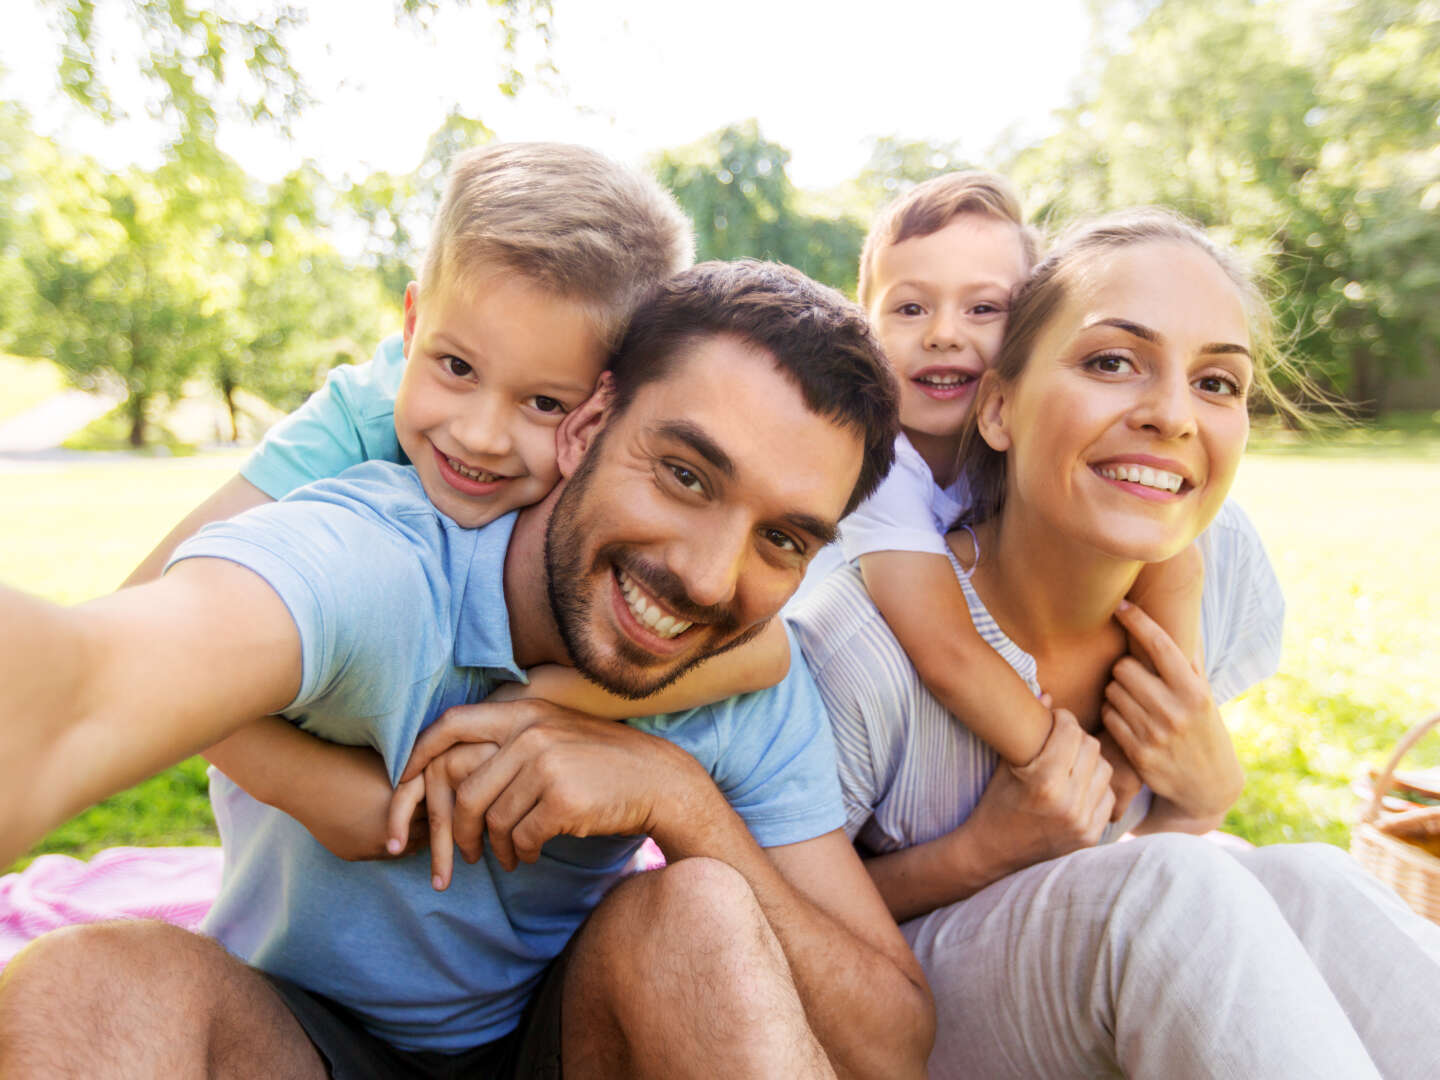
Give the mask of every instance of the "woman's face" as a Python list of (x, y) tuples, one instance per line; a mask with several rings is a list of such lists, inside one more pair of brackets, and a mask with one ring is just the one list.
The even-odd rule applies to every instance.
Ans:
[(1025, 369), (1014, 382), (985, 397), (980, 427), (989, 444), (1008, 454), (1006, 514), (1020, 509), (1033, 522), (1114, 556), (1148, 562), (1163, 560), (1183, 549), (1210, 523), (1227, 495), (1248, 436), (1247, 394), (1253, 374), (1246, 314), (1237, 288), (1209, 255), (1191, 244), (1169, 240), (1147, 242), (1092, 256), (1078, 270), (1050, 322), (1038, 336)]

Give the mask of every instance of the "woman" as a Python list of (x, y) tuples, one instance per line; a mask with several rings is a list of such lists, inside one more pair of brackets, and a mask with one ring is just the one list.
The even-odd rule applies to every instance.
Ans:
[[(948, 541), (980, 633), (1058, 707), (1049, 743), (1025, 769), (996, 769), (994, 756), (928, 695), (850, 569), (833, 574), (795, 616), (802, 642), (835, 724), (851, 832), (872, 855), (867, 865), (931, 979), (940, 1015), (931, 1075), (1422, 1076), (1440, 1057), (1440, 929), (1418, 918), (1335, 848), (1303, 844), (1232, 853), (1191, 834), (1212, 830), (1239, 792), (1243, 777), (1201, 669), (1136, 608), (1117, 610), (1143, 564), (1170, 557), (1201, 536), (1207, 559), (1205, 642), (1211, 682), (1238, 691), (1255, 619), (1244, 614), (1254, 580), (1237, 561), (1246, 527), (1234, 507), (1220, 513), (1247, 439), (1250, 390), (1267, 387), (1264, 304), (1246, 276), (1200, 233), (1169, 214), (1146, 210), (1095, 223), (1063, 239), (1014, 299), (1006, 344), (978, 392), (967, 469), (975, 504)], [(1124, 816), (1144, 838), (1094, 847), (1113, 811), (1105, 749), (1090, 730), (1118, 748), (1149, 789)]]

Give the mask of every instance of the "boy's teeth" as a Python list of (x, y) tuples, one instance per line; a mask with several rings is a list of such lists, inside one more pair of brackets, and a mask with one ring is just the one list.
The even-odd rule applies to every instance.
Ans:
[(1173, 493), (1178, 492), (1183, 483), (1183, 478), (1179, 475), (1169, 471), (1134, 465), (1106, 466), (1098, 470), (1101, 475), (1110, 479), (1131, 482)]
[(941, 387), (952, 387), (970, 381), (971, 376), (961, 373), (947, 373), (922, 376), (917, 381), (930, 385)]
[(691, 622), (679, 620), (673, 616), (663, 612), (654, 604), (650, 602), (636, 585), (621, 571), (616, 572), (626, 603), (637, 620), (648, 627), (659, 637), (669, 639), (679, 635), (691, 627)]
[(447, 462), (454, 471), (466, 477), (479, 482), (493, 482), (504, 478), (499, 475), (471, 468), (456, 459), (447, 457)]

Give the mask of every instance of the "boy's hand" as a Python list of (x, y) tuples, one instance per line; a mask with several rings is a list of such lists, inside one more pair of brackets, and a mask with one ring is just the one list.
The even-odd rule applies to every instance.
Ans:
[[(480, 859), (486, 836), (496, 858), (507, 871), (538, 858), (543, 844), (554, 836), (633, 835), (657, 831), (661, 824), (687, 821), (683, 808), (690, 790), (713, 792), (713, 785), (693, 757), (666, 741), (619, 723), (600, 720), (546, 703), (528, 700), (463, 706), (450, 710), (418, 739), (405, 778), (423, 768), (431, 829), (432, 864), (437, 889), (449, 884), (452, 867), (450, 836), (468, 863)], [(392, 804), (396, 822), (415, 801), (412, 787), (405, 803)]]
[(1222, 816), (1239, 795), (1244, 783), (1243, 772), (1206, 680), (1196, 664), (1187, 659), (1166, 632), (1136, 605), (1123, 602), (1116, 616), (1144, 655), (1122, 657), (1112, 668), (1113, 679), (1106, 688), (1101, 722), (1153, 792), (1195, 817)]

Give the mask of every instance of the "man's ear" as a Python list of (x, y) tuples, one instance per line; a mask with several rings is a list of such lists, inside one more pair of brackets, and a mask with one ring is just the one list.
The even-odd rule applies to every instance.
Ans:
[(410, 281), (407, 285), (404, 293), (403, 350), (408, 361), (410, 353), (410, 348), (414, 333), (418, 312), (419, 286), (417, 281)]
[(977, 423), (981, 436), (992, 449), (1002, 453), (1009, 449), (1011, 442), (1011, 434), (1009, 422), (1009, 390), (992, 371), (986, 371), (977, 392)]
[(557, 463), (562, 477), (571, 476), (611, 417), (614, 394), (614, 381), (611, 372), (601, 372), (595, 389), (587, 399), (565, 416), (557, 430)]

